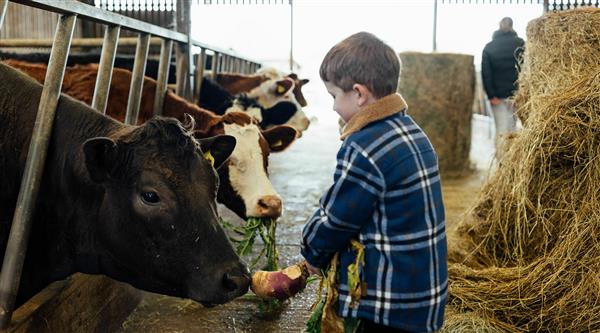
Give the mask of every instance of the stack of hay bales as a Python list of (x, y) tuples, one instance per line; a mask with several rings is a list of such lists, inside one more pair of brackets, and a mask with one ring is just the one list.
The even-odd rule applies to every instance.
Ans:
[(470, 166), (469, 157), (471, 138), (471, 120), (475, 90), (475, 76), (473, 60), (473, 56), (457, 54), (404, 52), (400, 54), (402, 65), (401, 77), (398, 91), (403, 95), (408, 105), (408, 114), (422, 127), (434, 146), (438, 155), (440, 169), (443, 175), (450, 176), (464, 173)]
[(459, 226), (461, 241), (471, 245), (471, 257), (461, 263), (450, 263), (450, 307), (462, 312), (475, 312), (494, 327), (506, 327), (507, 331), (587, 332), (600, 330), (600, 196), (600, 9), (588, 8), (565, 12), (550, 13), (528, 24), (524, 70), (520, 78), (519, 106), (527, 118), (524, 130), (513, 137), (510, 147), (494, 174), (484, 187), (471, 217)]

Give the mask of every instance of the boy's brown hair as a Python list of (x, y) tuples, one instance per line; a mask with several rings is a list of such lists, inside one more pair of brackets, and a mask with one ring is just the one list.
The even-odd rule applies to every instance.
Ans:
[(352, 90), (352, 86), (357, 83), (365, 85), (377, 99), (396, 92), (398, 87), (401, 64), (399, 57), (393, 49), (374, 35), (366, 32), (359, 32), (341, 41), (329, 50), (322, 62), (319, 73), (322, 80), (333, 84), (346, 92)]

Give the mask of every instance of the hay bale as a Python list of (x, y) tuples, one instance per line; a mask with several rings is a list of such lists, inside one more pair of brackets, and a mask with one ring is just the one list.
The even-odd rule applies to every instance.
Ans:
[(463, 240), (472, 245), (471, 253), (485, 268), (454, 264), (449, 265), (451, 303), (461, 311), (476, 311), (487, 319), (493, 319), (513, 326), (520, 331), (585, 332), (600, 330), (600, 226), (600, 88), (600, 9), (589, 8), (548, 14), (528, 24), (524, 70), (520, 80), (520, 105), (527, 117), (526, 127), (514, 137), (496, 172), (485, 185), (471, 219), (464, 220), (459, 227)]
[(422, 127), (434, 146), (438, 155), (440, 170), (446, 176), (452, 176), (463, 173), (470, 167), (469, 157), (471, 138), (471, 119), (475, 90), (475, 78), (473, 60), (473, 56), (457, 54), (404, 52), (400, 54), (402, 65), (401, 77), (398, 91), (403, 95), (408, 105), (408, 114)]
[(487, 320), (478, 313), (469, 311), (467, 312), (461, 312), (449, 305), (446, 309), (443, 328), (440, 331), (440, 333), (500, 333), (517, 332), (518, 330), (513, 327), (504, 324), (500, 322)]

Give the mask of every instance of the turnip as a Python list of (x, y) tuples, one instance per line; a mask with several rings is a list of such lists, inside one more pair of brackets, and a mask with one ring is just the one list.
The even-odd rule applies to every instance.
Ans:
[(265, 299), (276, 299), (282, 301), (292, 297), (305, 288), (309, 276), (309, 272), (305, 262), (303, 261), (279, 271), (258, 271), (253, 274), (251, 286), (252, 291), (258, 296)]

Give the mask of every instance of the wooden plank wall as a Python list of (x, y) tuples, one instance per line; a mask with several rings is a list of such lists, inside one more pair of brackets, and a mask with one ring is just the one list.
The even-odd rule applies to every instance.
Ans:
[[(58, 19), (58, 14), (53, 13), (38, 9), (10, 2), (8, 8), (3, 26), (0, 32), (0, 38), (53, 38)], [(77, 24), (74, 33), (74, 38), (82, 37), (82, 32), (81, 25)]]
[[(0, 31), (0, 38), (15, 38), (42, 39), (53, 38), (58, 18), (58, 14), (10, 2), (3, 27)], [(147, 4), (144, 6), (133, 7), (130, 2), (124, 2), (124, 5), (117, 6), (117, 1), (111, 0), (111, 6), (107, 6), (109, 1), (105, 0), (100, 0), (99, 7), (103, 9), (107, 9), (119, 14), (130, 17), (166, 28), (173, 29), (174, 20), (174, 0), (161, 1), (159, 6), (159, 0), (147, 0), (139, 4)], [(90, 37), (97, 37), (102, 38), (104, 35), (104, 26), (93, 22), (79, 20), (76, 24), (73, 38)], [(120, 37), (137, 36), (137, 34), (122, 29)], [(94, 0), (78, 0), (91, 5), (94, 5)], [(169, 1), (173, 1), (171, 6)], [(164, 6), (166, 2), (169, 6)]]

